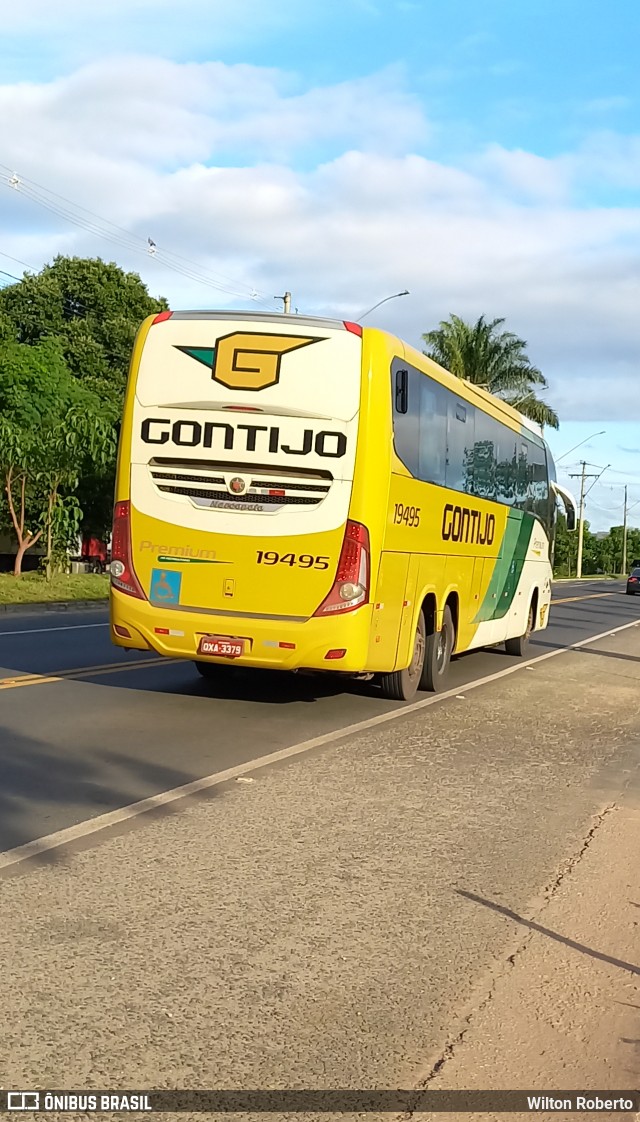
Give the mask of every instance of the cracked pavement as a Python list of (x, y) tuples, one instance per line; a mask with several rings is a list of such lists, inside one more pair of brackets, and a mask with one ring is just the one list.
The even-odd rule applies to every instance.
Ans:
[(0, 1036), (4, 1086), (95, 1088), (336, 1087), (524, 1088), (530, 1085), (629, 1088), (638, 1086), (640, 857), (637, 772), (640, 759), (640, 632), (634, 628), (597, 643), (336, 744), (255, 774), (252, 782), (233, 782), (177, 813), (139, 822), (92, 847), (30, 867), (3, 882), (0, 945), (4, 1013)]
[[(640, 812), (636, 795), (628, 793), (596, 818), (585, 845), (563, 877), (522, 916), (478, 897), (474, 902), (495, 909), (511, 922), (520, 944), (496, 966), (491, 979), (485, 980), (454, 1039), (450, 1040), (440, 1058), (418, 1083), (430, 1090), (483, 1089), (490, 1084), (496, 1089), (526, 1088), (548, 1093), (571, 1088), (619, 1090), (638, 1088), (640, 1072), (640, 921), (637, 891), (640, 862)], [(558, 1111), (537, 1114), (542, 1119), (559, 1118)], [(501, 1115), (486, 1112), (488, 1122), (497, 1121)], [(459, 1119), (478, 1117), (460, 1112)], [(424, 1120), (437, 1117), (425, 1112)]]

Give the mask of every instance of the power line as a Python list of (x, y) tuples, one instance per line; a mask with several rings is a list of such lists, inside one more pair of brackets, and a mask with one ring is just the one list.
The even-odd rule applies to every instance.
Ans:
[(37, 271), (36, 267), (29, 264), (8, 254), (4, 251), (0, 251), (0, 256), (19, 264), (23, 265), (27, 269), (33, 272)]
[(25, 177), (19, 177), (4, 165), (0, 164), (0, 168), (6, 173), (2, 178), (10, 188), (18, 191), (43, 207), (77, 225), (135, 251), (143, 251), (149, 256), (153, 256), (145, 246), (143, 240), (129, 231), (60, 195)]
[(587, 461), (578, 461), (568, 466), (575, 467), (579, 466), (584, 462), (585, 462), (587, 466), (593, 467), (604, 470), (605, 468), (615, 474), (629, 476), (630, 472), (629, 470), (626, 471), (618, 469), (614, 469), (609, 465), (602, 465)]
[[(577, 475), (572, 473), (570, 478), (580, 478), (581, 482), (579, 506), (579, 526), (576, 575), (579, 580), (582, 573), (582, 565), (584, 534), (584, 517), (585, 501), (587, 496), (600, 477), (607, 468), (603, 468), (597, 476), (586, 473), (586, 467), (589, 466), (584, 459), (581, 463), (581, 472)], [(589, 488), (585, 495), (585, 484), (587, 479), (594, 479), (594, 483)]]
[(271, 307), (264, 294), (243, 283), (205, 269), (190, 259), (160, 247), (149, 237), (146, 243), (141, 237), (48, 189), (24, 177), (20, 177), (0, 163), (0, 182), (42, 208), (75, 226), (131, 252), (141, 254), (188, 279), (241, 299), (249, 298), (266, 307)]
[[(77, 308), (89, 315), (91, 310), (81, 301), (77, 298), (73, 298), (73, 303), (69, 296), (61, 293), (61, 297), (64, 302), (66, 311), (70, 311)], [(19, 284), (25, 281), (26, 277), (18, 277), (3, 270), (0, 270), (0, 277), (4, 276), (11, 279), (3, 284), (0, 280), (0, 288), (9, 288), (15, 283)], [(11, 260), (18, 260), (0, 250), (0, 256), (7, 257)], [(26, 268), (32, 268), (30, 265)], [(37, 272), (34, 267), (33, 271)], [(22, 261), (18, 263), (24, 264)]]
[(12, 282), (18, 282), (19, 284), (21, 278), (19, 278), (3, 270), (0, 270), (0, 275), (8, 278)]

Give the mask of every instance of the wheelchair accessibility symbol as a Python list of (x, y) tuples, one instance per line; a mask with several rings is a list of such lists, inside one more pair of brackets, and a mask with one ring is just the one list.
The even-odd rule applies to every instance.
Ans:
[(178, 572), (161, 569), (153, 569), (152, 574), (150, 594), (151, 601), (157, 604), (179, 604), (182, 574)]

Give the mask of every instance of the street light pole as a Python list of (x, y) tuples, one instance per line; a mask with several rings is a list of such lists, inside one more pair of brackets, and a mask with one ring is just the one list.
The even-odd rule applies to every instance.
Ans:
[(576, 575), (577, 579), (581, 579), (582, 571), (583, 542), (584, 538), (584, 495), (586, 475), (585, 474), (586, 462), (582, 462), (581, 484), (579, 506), (579, 526), (578, 541), (577, 562)]
[(354, 321), (358, 323), (384, 303), (390, 300), (403, 296), (409, 295), (409, 290), (404, 290), (404, 291), (391, 295), (380, 301), (367, 311), (363, 313)]
[(625, 485), (624, 490), (624, 506), (623, 529), (622, 571), (622, 574), (625, 575), (627, 570), (627, 525), (628, 503), (628, 485)]
[(291, 294), (288, 290), (283, 296), (279, 297), (274, 297), (274, 299), (283, 301), (283, 310), (284, 314), (289, 314), (291, 306)]
[(583, 543), (584, 541), (584, 517), (585, 493), (585, 483), (587, 478), (592, 478), (596, 480), (601, 476), (592, 474), (586, 475), (586, 461), (581, 461), (582, 470), (580, 474), (572, 474), (570, 478), (580, 478), (581, 482), (580, 492), (579, 509), (578, 546), (576, 579), (581, 579), (582, 573)]
[(623, 575), (625, 575), (627, 570), (627, 519), (628, 513), (640, 504), (640, 500), (638, 500), (630, 506), (627, 505), (627, 485), (625, 485), (625, 512), (623, 538)]
[(561, 460), (565, 458), (578, 448), (588, 441), (598, 436), (606, 434), (606, 430), (600, 431), (602, 432), (595, 433), (579, 442), (579, 443), (563, 454), (554, 462), (558, 463)]

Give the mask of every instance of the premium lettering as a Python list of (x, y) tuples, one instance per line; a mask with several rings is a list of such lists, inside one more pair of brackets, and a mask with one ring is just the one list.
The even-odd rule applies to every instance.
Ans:
[(176, 558), (190, 558), (212, 560), (216, 559), (216, 551), (204, 549), (199, 549), (189, 546), (175, 546), (158, 544), (146, 539), (140, 542), (139, 547), (140, 552), (149, 550), (157, 554), (176, 556)]
[(324, 430), (317, 433), (308, 428), (304, 429), (301, 436), (293, 445), (281, 442), (279, 426), (269, 426), (242, 424), (235, 426), (229, 423), (217, 422), (201, 422), (183, 419), (173, 422), (167, 418), (147, 418), (142, 422), (140, 432), (142, 441), (147, 444), (162, 445), (170, 443), (182, 447), (197, 447), (252, 452), (282, 453), (295, 456), (306, 456), (313, 451), (318, 456), (326, 458), (341, 458), (346, 454), (347, 442), (346, 436), (340, 432)]
[(442, 530), (442, 538), (446, 541), (485, 545), (492, 545), (495, 535), (495, 516), (491, 514), (484, 514), (477, 509), (446, 504), (443, 511)]

